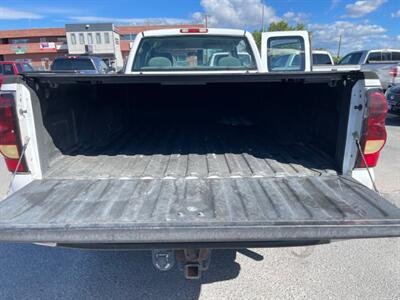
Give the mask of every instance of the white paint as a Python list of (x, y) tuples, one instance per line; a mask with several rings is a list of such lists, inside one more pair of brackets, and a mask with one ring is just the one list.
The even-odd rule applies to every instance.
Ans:
[[(365, 168), (361, 169), (354, 169), (352, 172), (352, 177), (367, 187), (371, 189), (373, 189), (373, 184), (370, 177), (367, 169)], [(370, 168), (371, 175), (374, 181), (375, 181), (375, 176), (374, 169), (372, 168)]]

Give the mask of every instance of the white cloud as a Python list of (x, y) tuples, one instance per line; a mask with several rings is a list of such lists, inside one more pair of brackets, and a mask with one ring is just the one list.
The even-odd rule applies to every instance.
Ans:
[(74, 17), (68, 17), (69, 20), (73, 22), (108, 22), (120, 24), (139, 25), (167, 25), (184, 24), (188, 24), (193, 22), (191, 20), (175, 18), (117, 18), (109, 17), (87, 16), (78, 16)]
[(334, 9), (340, 4), (341, 0), (331, 0), (331, 3), (330, 10), (333, 10)]
[(399, 10), (396, 12), (391, 14), (392, 17), (395, 18), (400, 17), (400, 10)]
[(284, 19), (289, 22), (302, 23), (307, 23), (310, 15), (302, 12), (296, 13), (292, 11), (288, 11), (283, 15), (283, 19)]
[(359, 0), (352, 4), (350, 4), (346, 5), (346, 10), (347, 14), (343, 17), (358, 18), (364, 16), (373, 12), (376, 10), (388, 0)]
[[(270, 6), (264, 5), (261, 0), (201, 0), (201, 5), (208, 16), (208, 21), (210, 26), (238, 27), (238, 28), (249, 27), (261, 27), (262, 19), (262, 12), (264, 6), (264, 11), (265, 25), (279, 20), (274, 9)], [(204, 18), (204, 14), (200, 12), (195, 12), (192, 17), (197, 22), (203, 22)]]
[(27, 11), (13, 9), (4, 7), (0, 7), (0, 20), (11, 20), (30, 19), (41, 19), (44, 17), (43, 16), (36, 13), (31, 12)]
[(313, 39), (313, 46), (326, 48), (335, 52), (337, 51), (340, 36), (342, 36), (342, 53), (343, 53), (355, 50), (360, 50), (365, 48), (378, 47), (393, 47), (393, 38), (391, 38), (386, 34), (387, 30), (381, 26), (372, 24), (364, 23), (360, 24), (344, 21), (337, 21), (337, 22), (326, 24), (311, 24), (308, 29), (312, 31)]

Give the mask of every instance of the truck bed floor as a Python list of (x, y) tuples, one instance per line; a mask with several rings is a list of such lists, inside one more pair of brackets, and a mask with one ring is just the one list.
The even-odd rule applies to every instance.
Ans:
[(230, 125), (222, 125), (198, 128), (189, 127), (176, 129), (172, 126), (162, 128), (153, 126), (137, 127), (119, 134), (112, 141), (108, 141), (102, 146), (87, 148), (83, 146), (59, 157), (52, 163), (45, 177), (56, 179), (146, 178), (185, 178), (189, 177), (206, 178), (251, 177), (315, 176), (330, 175), (337, 174), (334, 161), (327, 155), (310, 144), (298, 143), (283, 145), (269, 137), (267, 133), (257, 130), (256, 126)]

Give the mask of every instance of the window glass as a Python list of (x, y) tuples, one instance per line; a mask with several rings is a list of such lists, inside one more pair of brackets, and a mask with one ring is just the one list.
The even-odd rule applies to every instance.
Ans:
[(79, 42), (80, 44), (84, 44), (85, 42), (84, 34), (82, 33), (80, 33), (79, 36)]
[(125, 35), (121, 35), (120, 38), (122, 40), (131, 40), (131, 41), (135, 39), (136, 35), (137, 34), (123, 34)]
[(381, 62), (382, 60), (382, 52), (371, 52), (368, 56), (367, 62), (369, 63), (370, 62)]
[(299, 37), (277, 37), (275, 38), (271, 38), (268, 40), (267, 51), (268, 63), (268, 67), (269, 71), (273, 72), (292, 71), (305, 71), (305, 44), (303, 38)]
[(101, 44), (102, 43), (101, 40), (101, 34), (100, 33), (96, 33), (96, 42), (97, 44)]
[(313, 54), (313, 64), (316, 65), (332, 65), (332, 62), (330, 56), (327, 54), (317, 53), (319, 54), (314, 53), (316, 54)]
[(87, 38), (88, 36), (88, 44), (93, 44), (93, 40), (92, 33), (88, 33)]
[(23, 68), (21, 64), (17, 63), (16, 65), (18, 72), (19, 73), (20, 73), (24, 72)]
[(74, 46), (76, 43), (76, 36), (73, 32), (71, 35), (71, 42)]
[(4, 65), (0, 64), (0, 74), (3, 75), (3, 66)]
[(144, 38), (139, 46), (133, 66), (133, 71), (148, 70), (196, 70), (200, 71), (215, 70), (247, 70), (256, 68), (254, 61), (253, 54), (247, 40), (243, 37), (226, 37), (207, 35), (200, 35), (198, 36), (189, 35), (185, 36), (159, 37)]
[(105, 72), (109, 71), (108, 70), (108, 67), (104, 61), (102, 59), (100, 62), (100, 68)]
[(13, 65), (11, 64), (3, 64), (3, 75), (15, 75), (14, 68), (13, 70)]
[(27, 63), (25, 63), (23, 64), (25, 71), (34, 71), (33, 67), (29, 64)]
[(58, 58), (60, 59), (56, 59), (51, 67), (52, 70), (66, 71), (83, 70), (95, 70), (95, 68), (93, 64), (90, 59), (80, 58)]
[(22, 44), (29, 43), (29, 39), (12, 39), (11, 42), (13, 44)]
[(46, 37), (41, 37), (40, 40), (40, 42), (47, 42), (47, 41)]
[(388, 62), (392, 61), (392, 53), (390, 52), (383, 52), (382, 55), (382, 61), (384, 62)]
[(104, 33), (104, 39), (106, 44), (109, 44), (110, 42), (110, 38), (109, 33), (105, 32), (107, 33)]
[(360, 64), (360, 60), (363, 53), (361, 52), (356, 52), (346, 55), (339, 63), (339, 65), (353, 65)]
[(395, 61), (400, 61), (400, 52), (392, 52), (392, 60)]

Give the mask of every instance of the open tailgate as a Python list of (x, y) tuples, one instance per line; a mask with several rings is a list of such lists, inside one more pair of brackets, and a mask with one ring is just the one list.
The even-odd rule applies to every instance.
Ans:
[(326, 176), (322, 177), (250, 178), (169, 179), (89, 180), (53, 179), (35, 181), (0, 202), (0, 241), (13, 242), (103, 243), (169, 243), (234, 242), (320, 240), (400, 236), (400, 210), (377, 194), (350, 178), (343, 176)]

